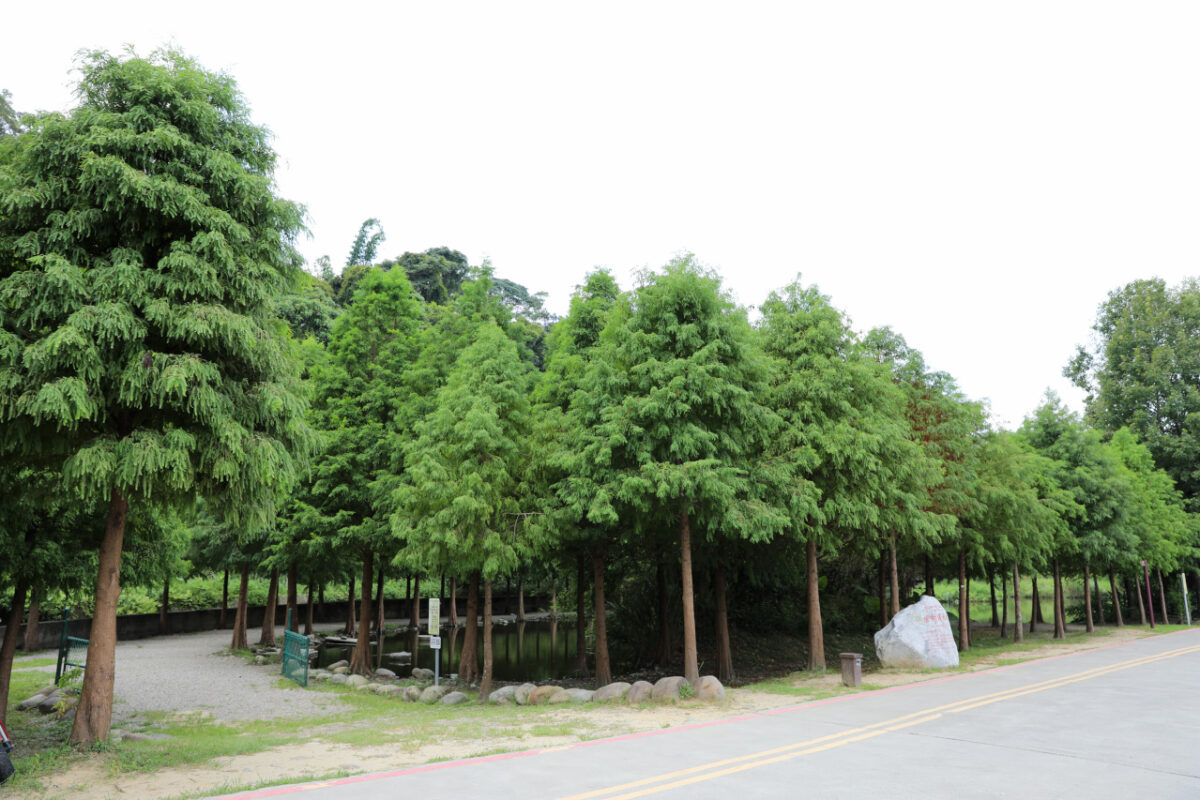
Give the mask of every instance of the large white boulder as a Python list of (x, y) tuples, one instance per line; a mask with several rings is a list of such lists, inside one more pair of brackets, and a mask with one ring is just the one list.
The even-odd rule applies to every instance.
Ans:
[(959, 663), (958, 651), (947, 614), (938, 601), (931, 596), (923, 596), (918, 602), (903, 609), (881, 630), (875, 633), (874, 642), (877, 655), (883, 666), (914, 668), (939, 668), (956, 667)]

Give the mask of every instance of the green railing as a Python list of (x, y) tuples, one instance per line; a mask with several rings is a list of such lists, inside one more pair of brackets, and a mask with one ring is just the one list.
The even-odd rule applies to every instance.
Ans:
[(302, 686), (307, 687), (309, 663), (310, 640), (308, 636), (292, 632), (290, 628), (291, 616), (291, 610), (289, 609), (285, 626), (282, 660), (282, 675)]
[(70, 617), (70, 609), (67, 609), (64, 615), (63, 625), (56, 667), (56, 675), (55, 684), (59, 684), (65, 672), (67, 667), (76, 667), (82, 669), (86, 669), (86, 656), (89, 640), (70, 636), (68, 632)]

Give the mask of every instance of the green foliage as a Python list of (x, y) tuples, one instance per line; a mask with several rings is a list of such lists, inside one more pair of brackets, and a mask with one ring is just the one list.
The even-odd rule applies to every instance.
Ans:
[(353, 243), (346, 261), (346, 268), (358, 265), (371, 265), (374, 261), (379, 247), (386, 238), (379, 220), (375, 218), (370, 218), (362, 223)]
[(11, 92), (6, 89), (0, 91), (0, 138), (17, 135), (21, 130), (20, 115), (13, 109)]

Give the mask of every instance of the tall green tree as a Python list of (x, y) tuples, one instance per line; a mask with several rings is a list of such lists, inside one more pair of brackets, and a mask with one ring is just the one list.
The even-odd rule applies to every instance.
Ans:
[(301, 210), (273, 195), (274, 156), (265, 129), (254, 124), (231, 76), (209, 73), (178, 52), (160, 51), (147, 58), (91, 53), (80, 60), (79, 108), (68, 114), (45, 114), (8, 145), (8, 156), (0, 160), (0, 413), (4, 451), (60, 469), (68, 489), (108, 505), (106, 531), (99, 551), (96, 602), (86, 674), (70, 740), (83, 746), (106, 739), (110, 727), (119, 567), (129, 507), (179, 503), (194, 493), (220, 497), (228, 512), (244, 518), (271, 516), (276, 495), (288, 487), (311, 440), (282, 324), (274, 315), (276, 297), (297, 278), (300, 260), (291, 243), (301, 228)]

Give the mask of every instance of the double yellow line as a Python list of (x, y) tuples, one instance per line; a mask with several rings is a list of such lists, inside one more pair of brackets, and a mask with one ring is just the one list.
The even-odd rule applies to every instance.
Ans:
[(981, 695), (868, 725), (742, 756), (712, 762), (602, 789), (564, 797), (559, 800), (586, 800), (603, 797), (607, 800), (629, 800), (717, 778), (846, 745), (935, 720), (947, 713), (959, 713), (995, 703), (1099, 677), (1132, 668), (1200, 651), (1200, 644), (1087, 670), (998, 692)]

